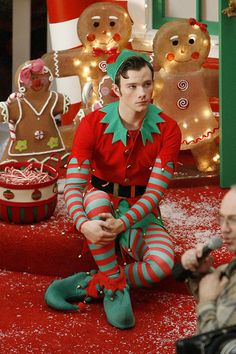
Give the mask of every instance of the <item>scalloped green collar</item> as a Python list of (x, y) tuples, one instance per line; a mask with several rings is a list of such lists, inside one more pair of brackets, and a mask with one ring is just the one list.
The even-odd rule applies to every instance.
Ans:
[[(113, 133), (112, 144), (120, 140), (126, 147), (127, 143), (127, 134), (128, 130), (124, 127), (119, 116), (118, 108), (119, 104), (119, 101), (112, 102), (99, 110), (107, 114), (102, 118), (101, 123), (109, 124), (103, 134)], [(156, 123), (160, 123), (164, 121), (158, 114), (162, 111), (152, 104), (149, 104), (148, 107), (147, 112), (143, 120), (142, 125), (140, 129), (143, 144), (145, 147), (147, 140), (153, 143), (152, 133), (160, 134), (160, 131)]]

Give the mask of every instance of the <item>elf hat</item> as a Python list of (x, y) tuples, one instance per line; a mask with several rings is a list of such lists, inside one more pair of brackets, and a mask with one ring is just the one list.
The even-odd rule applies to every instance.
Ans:
[[(116, 75), (119, 69), (123, 63), (124, 62), (128, 59), (132, 57), (142, 57), (146, 62), (150, 64), (150, 61), (146, 54), (140, 53), (138, 52), (125, 49), (121, 51), (118, 56), (112, 56), (108, 59), (107, 64), (107, 72), (110, 77), (114, 83)], [(112, 59), (115, 58), (115, 59), (113, 62)]]

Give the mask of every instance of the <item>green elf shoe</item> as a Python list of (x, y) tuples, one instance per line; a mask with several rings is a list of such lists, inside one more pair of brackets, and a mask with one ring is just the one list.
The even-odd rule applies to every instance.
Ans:
[(126, 280), (124, 272), (122, 268), (120, 268), (120, 275), (116, 278), (109, 278), (105, 276), (100, 273), (99, 280), (100, 278), (100, 284), (104, 289), (104, 298), (103, 303), (106, 316), (108, 321), (111, 325), (120, 329), (127, 329), (135, 326), (135, 319), (131, 303), (129, 292), (129, 287), (126, 283)]
[[(86, 303), (90, 302), (94, 298), (99, 298), (102, 292), (99, 285), (94, 278), (95, 270), (90, 272), (83, 272), (77, 273), (64, 279), (56, 280), (50, 284), (45, 293), (45, 300), (48, 306), (61, 311), (76, 311), (80, 308), (82, 310)], [(82, 302), (77, 305), (76, 304), (72, 304), (68, 301), (77, 301)]]

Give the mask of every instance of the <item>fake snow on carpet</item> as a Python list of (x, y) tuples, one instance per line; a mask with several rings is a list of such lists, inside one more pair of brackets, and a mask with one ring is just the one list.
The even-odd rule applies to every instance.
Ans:
[[(16, 225), (0, 222), (0, 260), (2, 269), (13, 270), (13, 272), (5, 271), (0, 272), (0, 292), (2, 296), (0, 323), (0, 353), (6, 354), (11, 353), (23, 354), (28, 353), (114, 353), (119, 352), (132, 354), (141, 353), (170, 354), (175, 353), (175, 341), (181, 337), (185, 337), (194, 334), (196, 322), (195, 313), (195, 301), (187, 292), (183, 283), (176, 283), (173, 279), (169, 278), (161, 282), (154, 288), (131, 290), (131, 298), (136, 319), (136, 325), (133, 329), (120, 331), (107, 324), (101, 301), (90, 304), (83, 313), (59, 313), (50, 309), (45, 305), (43, 297), (46, 287), (58, 276), (65, 276), (81, 270), (88, 270), (93, 267), (91, 258), (87, 255), (78, 260), (78, 255), (81, 251), (83, 238), (71, 229), (72, 223), (66, 212), (63, 196), (59, 195), (57, 208), (53, 217), (49, 220), (33, 225)], [(222, 198), (226, 191), (216, 186), (210, 186), (168, 190), (161, 204), (161, 212), (166, 225), (174, 242), (177, 260), (185, 250), (195, 246), (199, 242), (206, 242), (213, 236), (221, 236), (218, 221), (218, 212)], [(228, 262), (231, 256), (223, 246), (213, 253), (216, 265)], [(28, 273), (19, 273), (22, 269)], [(27, 274), (34, 273), (39, 275)]]
[[(224, 190), (216, 186), (204, 187), (173, 189), (168, 190), (161, 204), (161, 211), (163, 219), (171, 236), (175, 246), (175, 252), (178, 257), (186, 250), (193, 247), (198, 243), (206, 243), (213, 237), (221, 237), (218, 217), (219, 213), (220, 205), (222, 199), (227, 190)], [(224, 246), (218, 250), (211, 253), (214, 257), (216, 266), (220, 264), (228, 262), (232, 257)]]
[(131, 297), (137, 325), (131, 330), (119, 330), (107, 324), (103, 309), (102, 302), (95, 302), (87, 306), (84, 312), (62, 313), (51, 310), (45, 304), (43, 298), (45, 290), (51, 278), (44, 276), (37, 276), (24, 273), (18, 273), (3, 271), (0, 275), (0, 294), (5, 294), (2, 300), (3, 307), (0, 322), (0, 352), (4, 354), (11, 353), (23, 354), (28, 353), (112, 353), (143, 353), (170, 354), (175, 353), (175, 342), (180, 336), (185, 337), (191, 335), (195, 329), (194, 301), (191, 296), (164, 292), (160, 292), (156, 289), (141, 289), (131, 292)]

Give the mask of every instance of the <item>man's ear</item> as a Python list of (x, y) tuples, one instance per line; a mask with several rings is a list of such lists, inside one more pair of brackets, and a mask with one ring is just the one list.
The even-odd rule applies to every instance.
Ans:
[(118, 86), (119, 85), (117, 85), (113, 83), (112, 85), (112, 89), (115, 95), (119, 97), (121, 96), (120, 90)]

